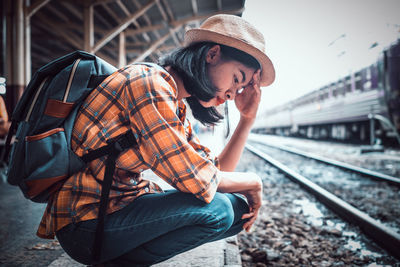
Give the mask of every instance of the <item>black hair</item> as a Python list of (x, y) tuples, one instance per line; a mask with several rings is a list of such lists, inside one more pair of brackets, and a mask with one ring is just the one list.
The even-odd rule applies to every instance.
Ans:
[[(217, 44), (216, 43), (210, 42), (199, 42), (186, 47), (181, 47), (164, 56), (159, 59), (159, 64), (164, 67), (169, 65), (181, 78), (186, 90), (191, 95), (186, 100), (192, 111), (193, 116), (202, 123), (208, 125), (213, 125), (221, 121), (225, 117), (219, 113), (215, 107), (206, 108), (201, 105), (199, 100), (206, 102), (214, 98), (218, 90), (211, 82), (208, 75), (206, 57), (210, 48)], [(260, 65), (256, 59), (248, 54), (237, 49), (224, 45), (220, 45), (223, 58), (226, 60), (230, 59), (238, 61), (247, 66), (255, 69), (259, 69)]]
[(223, 45), (220, 45), (221, 49), (222, 58), (226, 60), (235, 60), (250, 68), (252, 68), (256, 70), (261, 68), (261, 66), (259, 62), (252, 56), (242, 51), (232, 47)]

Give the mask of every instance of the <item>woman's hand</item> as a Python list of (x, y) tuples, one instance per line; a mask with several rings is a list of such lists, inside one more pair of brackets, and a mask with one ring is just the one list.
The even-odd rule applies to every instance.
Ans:
[(242, 117), (246, 119), (255, 119), (261, 98), (260, 79), (260, 75), (261, 71), (257, 70), (253, 75), (253, 77), (251, 81), (241, 92), (236, 95), (235, 99), (235, 103)]
[(250, 219), (243, 225), (243, 229), (245, 229), (247, 233), (248, 232), (250, 231), (252, 226), (256, 220), (258, 216), (260, 208), (262, 204), (262, 188), (263, 188), (261, 179), (260, 178), (257, 184), (253, 189), (241, 192), (240, 193), (244, 195), (247, 198), (249, 207), (249, 213), (243, 215), (241, 219)]
[(244, 224), (243, 228), (247, 231), (250, 231), (251, 226), (252, 226), (257, 218), (260, 208), (262, 204), (262, 192), (263, 186), (261, 178), (255, 173), (247, 172), (225, 172), (221, 171), (217, 174), (220, 176), (220, 182), (218, 188), (218, 192), (229, 193), (237, 193), (241, 194), (245, 196), (247, 200), (249, 208), (249, 213), (244, 214), (241, 219), (250, 219)]

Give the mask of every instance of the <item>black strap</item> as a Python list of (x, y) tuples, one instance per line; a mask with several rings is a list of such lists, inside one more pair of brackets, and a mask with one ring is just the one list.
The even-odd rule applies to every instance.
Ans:
[(105, 170), (104, 179), (102, 185), (101, 197), (97, 223), (96, 228), (95, 238), (94, 239), (92, 256), (94, 261), (97, 262), (100, 258), (102, 250), (102, 246), (104, 234), (104, 224), (109, 195), (110, 190), (112, 185), (113, 176), (115, 169), (115, 162), (119, 154), (118, 150), (114, 150), (111, 154), (109, 154), (106, 160), (106, 166)]
[(109, 140), (107, 145), (95, 150), (91, 151), (87, 154), (80, 158), (86, 162), (89, 162), (93, 160), (101, 157), (107, 155), (104, 178), (103, 180), (99, 210), (95, 236), (93, 245), (92, 258), (96, 262), (100, 259), (104, 234), (104, 226), (106, 211), (108, 204), (109, 193), (112, 185), (112, 182), (115, 169), (115, 163), (118, 156), (122, 151), (128, 148), (136, 146), (137, 144), (136, 140), (133, 135), (132, 131), (128, 131), (128, 132), (114, 139)]
[[(95, 150), (90, 151), (86, 154), (81, 157), (82, 160), (87, 163), (91, 161), (109, 154), (115, 149), (119, 149), (121, 153), (124, 149), (130, 148), (136, 146), (137, 144), (135, 137), (131, 130), (129, 130), (124, 134), (117, 137), (118, 138), (111, 139), (107, 142), (108, 144)], [(113, 147), (116, 145), (118, 147)]]
[(8, 158), (11, 148), (11, 144), (12, 138), (17, 127), (17, 122), (13, 121), (12, 122), (8, 132), (5, 144), (5, 147), (3, 151), (2, 152), (1, 156), (1, 160), (6, 163), (8, 163)]

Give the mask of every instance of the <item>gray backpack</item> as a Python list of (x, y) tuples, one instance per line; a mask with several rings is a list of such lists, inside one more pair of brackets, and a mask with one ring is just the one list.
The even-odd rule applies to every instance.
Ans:
[[(82, 51), (76, 51), (53, 61), (38, 70), (35, 74), (25, 90), (12, 115), (10, 130), (6, 142), (4, 159), (8, 159), (8, 167), (7, 180), (12, 185), (18, 185), (26, 198), (36, 202), (47, 202), (52, 193), (60, 189), (66, 179), (76, 172), (83, 169), (89, 161), (102, 157), (107, 157), (105, 175), (103, 182), (93, 257), (97, 260), (100, 255), (104, 220), (109, 193), (115, 168), (115, 160), (123, 150), (133, 147), (137, 144), (132, 132), (130, 131), (114, 139), (108, 141), (106, 146), (93, 150), (81, 157), (77, 156), (71, 149), (71, 136), (76, 116), (82, 104), (91, 91), (104, 81), (104, 79), (116, 71), (115, 67), (95, 56)], [(11, 147), (11, 140), (15, 133), (15, 140)]]

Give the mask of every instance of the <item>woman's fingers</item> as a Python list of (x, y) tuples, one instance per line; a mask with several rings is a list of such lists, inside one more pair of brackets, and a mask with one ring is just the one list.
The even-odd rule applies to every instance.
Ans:
[(241, 218), (242, 219), (247, 219), (252, 217), (256, 214), (253, 212), (249, 212), (251, 213), (243, 214)]
[(243, 229), (247, 232), (249, 232), (250, 231), (252, 226), (256, 220), (257, 218), (257, 216), (258, 214), (254, 216), (248, 221), (243, 225)]
[(262, 70), (258, 69), (255, 74), (256, 77), (255, 78), (256, 84), (259, 85), (260, 84), (261, 76), (261, 71)]
[(261, 73), (260, 69), (256, 71), (253, 75), (253, 77), (249, 85), (252, 85), (254, 89), (255, 88), (259, 88), (260, 86)]
[(246, 232), (249, 232), (252, 226), (256, 220), (258, 216), (259, 210), (259, 208), (250, 208), (251, 211), (249, 213), (242, 215), (242, 219), (249, 219), (248, 221), (244, 223), (243, 228)]

